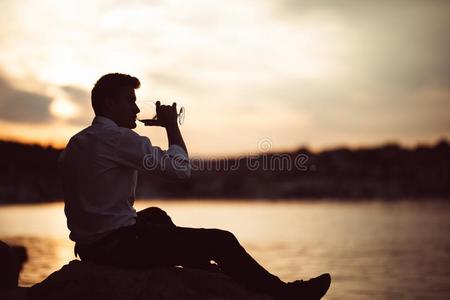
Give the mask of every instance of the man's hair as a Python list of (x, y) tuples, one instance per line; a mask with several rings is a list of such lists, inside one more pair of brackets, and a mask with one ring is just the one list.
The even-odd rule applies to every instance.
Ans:
[(91, 92), (91, 101), (93, 109), (96, 115), (101, 114), (104, 104), (104, 100), (107, 98), (112, 98), (116, 96), (119, 92), (121, 88), (132, 88), (136, 89), (140, 87), (140, 81), (135, 77), (126, 74), (116, 73), (111, 73), (102, 76), (96, 83), (93, 88)]

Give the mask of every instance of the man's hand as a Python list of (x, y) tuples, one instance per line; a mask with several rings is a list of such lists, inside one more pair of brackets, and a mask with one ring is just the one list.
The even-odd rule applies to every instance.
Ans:
[(160, 101), (156, 101), (156, 107), (157, 119), (153, 120), (145, 120), (141, 121), (146, 125), (144, 126), (159, 126), (167, 128), (170, 128), (177, 127), (177, 122), (178, 116), (176, 104), (175, 102), (171, 105), (173, 106), (167, 105), (161, 105)]
[(187, 154), (187, 148), (185, 144), (180, 131), (177, 123), (178, 117), (176, 103), (174, 102), (172, 106), (166, 105), (161, 105), (159, 100), (156, 103), (157, 120), (143, 120), (142, 122), (147, 126), (160, 126), (166, 128), (166, 132), (168, 137), (169, 146), (172, 145), (177, 145), (184, 149)]

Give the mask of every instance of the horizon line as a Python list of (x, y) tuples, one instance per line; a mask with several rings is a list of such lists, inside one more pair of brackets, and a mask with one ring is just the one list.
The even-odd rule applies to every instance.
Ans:
[[(354, 151), (372, 149), (378, 149), (390, 146), (395, 146), (401, 149), (413, 150), (420, 147), (435, 147), (441, 143), (450, 144), (450, 139), (444, 136), (434, 140), (433, 142), (426, 142), (420, 141), (413, 144), (403, 143), (399, 141), (387, 141), (374, 144), (347, 145), (343, 144), (325, 147), (313, 147), (306, 145), (299, 144), (297, 147), (289, 149), (270, 149), (267, 151), (240, 153), (216, 154), (189, 155), (193, 158), (201, 159), (212, 158), (223, 158), (244, 157), (254, 155), (285, 153), (292, 153), (303, 150), (316, 154), (326, 152), (340, 150), (344, 149)], [(57, 150), (63, 150), (65, 147), (58, 146), (53, 143), (33, 142), (28, 142), (13, 138), (11, 139), (0, 138), (0, 143), (14, 143), (29, 146), (38, 146), (42, 148), (51, 148)]]

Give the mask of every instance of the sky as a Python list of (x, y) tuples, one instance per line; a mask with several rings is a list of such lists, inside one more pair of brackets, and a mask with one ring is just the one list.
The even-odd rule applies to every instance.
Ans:
[[(90, 91), (98, 78), (106, 73), (119, 72), (133, 75), (141, 80), (141, 88), (136, 91), (138, 100), (160, 100), (167, 103), (175, 101), (186, 108), (186, 119), (181, 129), (191, 154), (203, 156), (245, 154), (271, 150), (275, 151), (294, 150), (301, 146), (319, 149), (341, 146), (362, 147), (395, 142), (409, 146), (450, 137), (450, 1), (400, 0), (394, 1), (304, 0), (178, 1), (48, 1), (1, 0), (0, 6), (0, 138), (63, 147), (73, 134), (90, 125), (93, 117), (90, 101)], [(153, 144), (167, 146), (164, 129), (139, 125), (136, 131), (151, 138)]]

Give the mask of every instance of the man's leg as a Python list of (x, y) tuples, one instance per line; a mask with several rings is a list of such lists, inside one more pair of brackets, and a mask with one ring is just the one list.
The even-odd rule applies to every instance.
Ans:
[[(97, 262), (120, 267), (133, 268), (149, 268), (159, 266), (174, 266), (179, 265), (186, 266), (204, 265), (213, 260), (219, 265), (221, 271), (250, 288), (271, 295), (276, 299), (297, 299), (301, 297), (305, 299), (320, 299), (329, 287), (330, 281), (329, 275), (325, 274), (308, 282), (297, 282), (287, 285), (277, 277), (271, 274), (256, 262), (239, 243), (232, 233), (217, 229), (199, 229), (171, 226), (164, 226), (156, 225), (151, 222), (137, 222), (136, 225), (118, 230), (111, 240), (113, 245), (108, 245), (88, 259)], [(108, 249), (106, 253), (103, 249)]]
[(272, 295), (278, 295), (285, 285), (279, 278), (271, 274), (253, 259), (240, 244), (234, 235), (230, 232), (217, 229), (200, 229), (177, 227), (172, 234), (175, 245), (169, 245), (173, 250), (169, 252), (175, 261), (179, 261), (181, 265), (193, 259), (200, 260), (212, 260), (217, 263), (222, 272), (228, 275), (237, 281), (256, 291), (263, 292)]
[[(246, 284), (251, 287), (260, 286), (267, 286), (270, 290), (274, 289), (279, 290), (280, 287), (285, 285), (277, 277), (269, 273), (252, 258), (239, 243), (233, 234), (226, 231), (215, 229), (198, 229), (177, 227), (165, 211), (157, 207), (150, 207), (138, 212), (137, 222), (140, 226), (144, 226), (144, 232), (149, 228), (150, 236), (154, 235), (151, 229), (154, 226), (163, 226), (177, 230), (173, 233), (169, 232), (163, 234), (173, 237), (174, 241), (169, 243), (167, 251), (172, 252), (168, 262), (169, 265), (178, 264), (183, 266), (203, 269), (213, 271), (217, 271), (217, 267), (210, 261), (217, 263), (220, 270), (241, 282)], [(181, 246), (181, 251), (174, 251), (171, 249), (180, 249)]]
[(176, 226), (171, 219), (164, 210), (161, 209), (157, 207), (149, 207), (147, 208), (142, 210), (138, 212), (137, 213), (137, 219), (136, 219), (138, 223), (143, 223), (148, 225), (161, 226), (165, 226), (174, 227)]
[[(137, 220), (138, 226), (165, 226), (175, 228), (176, 226), (171, 219), (164, 210), (157, 207), (150, 207), (137, 212)], [(183, 266), (193, 268), (201, 269), (212, 272), (216, 272), (221, 271), (216, 264), (212, 264), (209, 259), (197, 258), (191, 257), (190, 260), (185, 260)]]
[[(105, 238), (92, 245), (77, 245), (75, 248), (75, 253), (79, 253), (82, 260), (87, 260), (102, 264), (113, 265), (136, 268), (148, 267), (153, 264), (156, 265), (162, 265), (162, 263), (157, 261), (150, 261), (151, 257), (145, 253), (144, 252), (145, 259), (135, 253), (140, 252), (139, 249), (146, 248), (141, 245), (144, 241), (138, 237), (139, 228), (152, 228), (156, 230), (158, 228), (176, 228), (176, 226), (166, 212), (157, 207), (150, 207), (137, 212), (136, 224), (132, 226), (120, 228)], [(220, 271), (216, 264), (211, 264), (210, 259), (203, 259), (199, 257), (191, 257), (183, 262), (184, 267), (196, 268), (214, 272)], [(160, 255), (156, 254), (151, 256), (155, 258)], [(144, 235), (150, 238), (146, 233)], [(156, 248), (151, 251), (156, 251)], [(140, 238), (142, 234), (139, 234)]]
[(232, 233), (217, 229), (200, 229), (166, 226), (136, 226), (129, 232), (120, 237), (118, 243), (107, 256), (102, 255), (103, 263), (132, 268), (149, 268), (159, 266), (174, 266), (179, 265), (187, 267), (194, 267), (208, 264), (212, 260), (217, 263), (221, 271), (251, 289), (273, 295), (278, 295), (285, 285), (279, 278), (269, 273), (252, 258), (239, 243)]
[(284, 299), (282, 300), (299, 299), (318, 300), (324, 296), (330, 286), (331, 278), (329, 274), (325, 274), (307, 281), (297, 281), (286, 284), (277, 277), (271, 274), (255, 261), (244, 249), (232, 233), (223, 230), (215, 229), (200, 229), (177, 227), (171, 231), (166, 233), (169, 239), (167, 244), (161, 243), (166, 247), (167, 253), (165, 258), (167, 263), (173, 263), (181, 265), (185, 262), (193, 259), (202, 260), (208, 259), (217, 262), (222, 272), (251, 289), (271, 295), (275, 299)]

